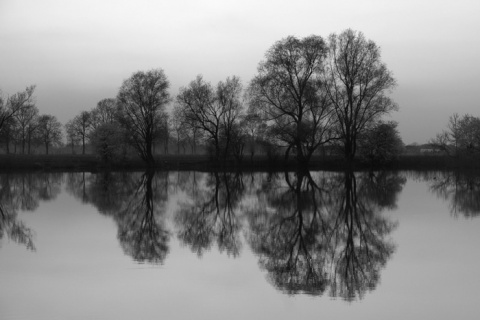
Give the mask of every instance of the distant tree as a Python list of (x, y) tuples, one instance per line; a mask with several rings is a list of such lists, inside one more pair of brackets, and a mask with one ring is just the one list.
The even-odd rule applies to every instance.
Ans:
[(260, 63), (258, 69), (258, 75), (251, 81), (249, 92), (251, 106), (259, 108), (269, 124), (271, 133), (286, 149), (285, 157), (289, 156), (290, 151), (295, 151), (297, 160), (300, 164), (307, 165), (314, 152), (319, 146), (326, 143), (332, 139), (333, 111), (331, 103), (326, 94), (322, 78), (327, 51), (327, 46), (321, 36), (311, 36), (301, 39), (290, 36), (274, 44), (266, 54), (266, 60)]
[(79, 142), (79, 138), (76, 132), (73, 120), (69, 120), (65, 125), (65, 129), (67, 141), (67, 145), (68, 144), (71, 146), (72, 154), (74, 153), (74, 149), (75, 145)]
[(398, 109), (397, 105), (386, 95), (396, 84), (392, 74), (381, 60), (379, 47), (372, 41), (366, 39), (362, 33), (347, 29), (339, 35), (333, 34), (329, 37), (329, 62), (325, 75), (326, 91), (330, 100), (333, 104), (337, 119), (339, 135), (343, 144), (345, 157), (349, 161), (353, 160), (357, 151), (357, 142), (362, 133), (374, 122), (380, 119), (380, 117)]
[(19, 92), (7, 98), (3, 97), (0, 90), (0, 130), (6, 121), (15, 116), (16, 113), (26, 106), (33, 105), (34, 103), (33, 92), (34, 94), (35, 87), (33, 84), (25, 89), (25, 91)]
[(451, 155), (470, 154), (480, 152), (480, 118), (472, 116), (467, 114), (461, 117), (456, 113), (449, 117), (448, 128), (429, 141), (434, 147)]
[(4, 121), (3, 125), (0, 129), (0, 138), (5, 145), (5, 150), (8, 155), (10, 152), (10, 146), (11, 142), (16, 143), (16, 139), (18, 134), (18, 126), (14, 117), (11, 117)]
[(38, 121), (39, 125), (38, 126), (38, 136), (40, 141), (44, 144), (47, 155), (49, 152), (49, 147), (53, 145), (61, 145), (63, 136), (61, 128), (62, 126), (55, 116), (49, 115), (41, 115)]
[(39, 111), (37, 107), (33, 104), (25, 105), (16, 112), (14, 116), (19, 129), (21, 145), (22, 145), (22, 153), (25, 154), (25, 148), (27, 144), (29, 154), (30, 152), (31, 141), (35, 131), (38, 126), (38, 121)]
[(116, 100), (112, 98), (106, 98), (108, 99), (103, 99), (98, 102), (96, 107), (91, 111), (92, 125), (94, 128), (100, 125), (107, 123), (114, 123), (117, 119), (116, 114), (117, 116)]
[(380, 122), (375, 124), (359, 138), (360, 153), (363, 158), (373, 164), (383, 164), (391, 161), (397, 158), (400, 154), (403, 148), (403, 143), (397, 128), (397, 122)]
[(128, 79), (124, 81), (117, 96), (117, 100), (119, 104), (119, 117), (122, 125), (130, 135), (132, 144), (142, 159), (150, 166), (154, 166), (154, 160), (152, 148), (155, 138), (159, 136), (157, 131), (166, 115), (165, 108), (170, 99), (168, 91), (169, 85), (167, 78), (162, 69), (155, 69), (145, 72), (140, 71), (135, 73)]
[(86, 143), (89, 139), (89, 135), (92, 129), (92, 117), (91, 112), (86, 111), (82, 111), (76, 116), (74, 118), (70, 124), (68, 129), (72, 131), (70, 132), (75, 135), (77, 139), (82, 142), (82, 154), (85, 154), (85, 149)]

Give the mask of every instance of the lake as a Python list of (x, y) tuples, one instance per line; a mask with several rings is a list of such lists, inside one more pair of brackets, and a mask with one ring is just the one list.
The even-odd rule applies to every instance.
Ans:
[(230, 173), (219, 172), (93, 173), (22, 173), (0, 174), (0, 319), (312, 319), (477, 319), (480, 312), (480, 216), (480, 176), (472, 172), (377, 172)]

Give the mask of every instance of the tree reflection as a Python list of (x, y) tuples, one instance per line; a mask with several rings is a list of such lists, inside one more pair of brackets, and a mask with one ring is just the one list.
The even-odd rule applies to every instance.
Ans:
[(467, 172), (459, 171), (453, 172), (426, 172), (422, 173), (422, 177), (429, 182), (431, 191), (439, 197), (449, 201), (450, 212), (456, 216), (460, 214), (464, 215), (466, 217), (475, 217), (480, 215), (480, 172), (475, 172), (469, 171)]
[(28, 211), (33, 211), (38, 207), (41, 200), (46, 201), (52, 200), (60, 193), (62, 180), (62, 174), (58, 173), (24, 173), (22, 174), (8, 174), (0, 175), (0, 240), (6, 235), (10, 239), (25, 246), (30, 250), (35, 250), (33, 239), (33, 231), (22, 222), (17, 220), (17, 210)]
[(393, 174), (365, 174), (357, 176), (351, 172), (346, 172), (342, 175), (326, 174), (320, 179), (314, 179), (308, 171), (285, 175), (286, 184), (279, 184), (267, 192), (266, 197), (260, 198), (255, 208), (249, 211), (250, 234), (249, 240), (253, 249), (259, 256), (261, 266), (267, 270), (269, 279), (276, 287), (290, 294), (301, 292), (309, 294), (319, 295), (328, 290), (332, 296), (339, 297), (350, 300), (363, 297), (366, 291), (374, 289), (379, 280), (380, 271), (385, 265), (394, 250), (394, 245), (386, 238), (396, 225), (380, 215), (382, 208), (394, 208), (397, 194), (405, 180)]
[[(179, 239), (200, 256), (207, 250), (211, 249), (212, 244), (216, 243), (220, 251), (226, 251), (229, 255), (238, 256), (241, 246), (239, 235), (241, 228), (241, 223), (236, 211), (241, 200), (245, 189), (243, 183), (242, 176), (239, 174), (214, 172), (209, 174), (203, 187), (192, 186), (193, 183), (186, 182), (187, 189), (187, 195), (190, 200), (182, 202), (175, 218), (175, 221), (179, 229), (178, 234)], [(195, 173), (192, 178), (196, 180)]]
[(96, 174), (87, 174), (81, 173), (71, 174), (67, 181), (69, 185), (68, 190), (83, 201), (93, 204), (101, 213), (112, 217), (118, 225), (118, 239), (124, 252), (138, 262), (163, 263), (168, 251), (169, 233), (164, 225), (164, 215), (165, 207), (168, 197), (168, 173), (156, 173), (152, 170), (144, 173), (107, 172)]

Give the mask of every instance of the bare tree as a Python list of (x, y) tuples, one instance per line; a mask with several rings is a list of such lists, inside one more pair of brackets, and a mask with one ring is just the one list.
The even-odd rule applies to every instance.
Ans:
[(386, 95), (396, 84), (392, 74), (381, 60), (380, 49), (373, 41), (365, 39), (363, 33), (347, 29), (339, 35), (333, 34), (329, 37), (329, 62), (326, 74), (327, 91), (329, 99), (333, 104), (338, 122), (338, 131), (344, 146), (345, 157), (349, 161), (354, 159), (357, 149), (357, 141), (360, 135), (369, 124), (377, 120), (382, 116), (398, 109), (396, 104)]
[(67, 143), (70, 144), (72, 152), (72, 154), (74, 153), (74, 149), (75, 145), (79, 142), (79, 138), (76, 132), (73, 119), (72, 119), (65, 124), (65, 130), (67, 139)]
[(322, 75), (328, 47), (320, 36), (311, 36), (301, 39), (290, 36), (274, 44), (266, 54), (266, 60), (260, 63), (257, 76), (251, 81), (249, 93), (252, 105), (261, 110), (278, 142), (282, 143), (286, 148), (285, 158), (293, 148), (296, 153), (298, 162), (302, 164), (307, 164), (315, 150), (321, 145), (332, 139), (332, 127), (334, 120), (330, 101), (327, 97), (322, 80)]
[(49, 147), (53, 145), (61, 145), (62, 141), (62, 135), (61, 124), (55, 116), (49, 115), (43, 115), (39, 117), (38, 136), (40, 140), (44, 144), (46, 153), (47, 155), (49, 152)]
[(17, 112), (23, 108), (28, 105), (32, 105), (34, 103), (33, 99), (33, 95), (35, 88), (34, 84), (28, 87), (23, 92), (19, 92), (5, 99), (0, 92), (0, 130), (6, 121), (13, 117)]
[(82, 111), (81, 113), (77, 115), (69, 125), (72, 126), (67, 129), (71, 129), (73, 134), (76, 135), (77, 139), (82, 141), (82, 154), (85, 154), (85, 146), (92, 128), (92, 116), (90, 112), (86, 111)]
[(29, 105), (24, 105), (16, 112), (14, 116), (19, 128), (21, 144), (22, 144), (22, 153), (25, 154), (25, 147), (28, 142), (28, 153), (30, 153), (31, 138), (38, 125), (38, 117), (39, 111), (37, 107), (33, 104), (27, 104)]
[(181, 109), (187, 123), (192, 127), (204, 132), (211, 148), (216, 161), (220, 161), (222, 154), (226, 160), (229, 152), (232, 131), (235, 122), (239, 120), (239, 116), (242, 106), (240, 99), (242, 89), (240, 81), (238, 77), (227, 78), (225, 82), (219, 82), (217, 86), (216, 90), (199, 75), (195, 80), (191, 82), (187, 88), (181, 88), (177, 98), (177, 102)]
[(93, 128), (103, 124), (110, 123), (114, 123), (116, 120), (116, 115), (117, 111), (116, 106), (116, 100), (112, 98), (106, 98), (108, 99), (103, 99), (97, 103), (97, 105), (91, 112)]
[(162, 69), (155, 69), (145, 72), (140, 71), (135, 73), (128, 79), (124, 81), (117, 96), (117, 100), (119, 104), (119, 115), (122, 124), (131, 136), (131, 142), (143, 160), (150, 166), (154, 166), (154, 159), (152, 149), (154, 141), (158, 136), (158, 131), (161, 126), (162, 120), (166, 117), (165, 106), (171, 100), (168, 92), (169, 84), (167, 78)]

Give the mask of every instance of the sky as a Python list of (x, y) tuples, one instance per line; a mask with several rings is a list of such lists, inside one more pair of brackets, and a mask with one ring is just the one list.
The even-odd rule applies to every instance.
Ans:
[(139, 70), (163, 69), (170, 82), (170, 93), (173, 98), (180, 87), (185, 86), (199, 74), (213, 84), (234, 75), (239, 76), (246, 87), (256, 73), (258, 63), (264, 59), (266, 51), (276, 42), (290, 35), (303, 37), (315, 34), (326, 38), (333, 33), (339, 33), (348, 28), (363, 32), (366, 38), (374, 41), (382, 49), (382, 60), (392, 72), (398, 84), (390, 95), (399, 106), (399, 110), (385, 119), (399, 122), (398, 128), (405, 143), (425, 143), (446, 128), (449, 116), (455, 113), (480, 116), (480, 104), (475, 93), (480, 87), (480, 0), (328, 0), (264, 0), (93, 0), (0, 0), (0, 88), (4, 95), (13, 94), (32, 84), (36, 85), (36, 104), (42, 114), (53, 114), (64, 124), (82, 110), (91, 110), (103, 98), (115, 97), (123, 81)]

